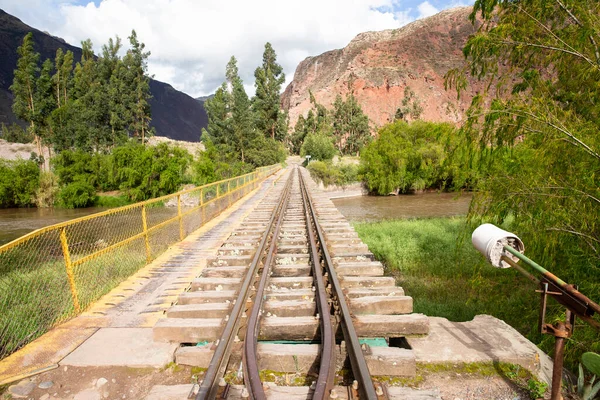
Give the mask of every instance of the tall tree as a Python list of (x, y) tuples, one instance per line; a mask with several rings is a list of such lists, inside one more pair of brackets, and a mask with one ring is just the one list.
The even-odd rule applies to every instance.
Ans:
[(236, 153), (240, 155), (241, 162), (245, 162), (245, 152), (250, 146), (253, 140), (256, 137), (251, 114), (250, 101), (245, 91), (242, 80), (239, 76), (236, 57), (232, 56), (226, 67), (226, 79), (231, 92), (230, 99), (231, 128), (233, 136), (233, 148)]
[(13, 111), (17, 117), (29, 123), (29, 129), (34, 138), (37, 149), (39, 155), (42, 155), (41, 141), (36, 124), (38, 116), (36, 109), (35, 97), (37, 79), (40, 71), (39, 64), (40, 55), (34, 49), (33, 34), (30, 32), (24, 37), (22, 45), (17, 50), (19, 57), (17, 64), (17, 68), (14, 72), (14, 79), (10, 89), (14, 96), (13, 107)]
[(336, 140), (336, 146), (342, 154), (358, 154), (361, 148), (371, 140), (368, 117), (363, 112), (352, 92), (344, 102), (339, 94), (334, 103), (333, 118), (333, 133)]
[(46, 144), (51, 144), (50, 121), (50, 117), (52, 113), (56, 108), (56, 100), (54, 96), (54, 90), (52, 78), (54, 67), (53, 62), (49, 59), (47, 59), (43, 62), (39, 77), (36, 82), (36, 90), (34, 96), (34, 102), (36, 105), (36, 124), (38, 133), (40, 140)]
[(145, 139), (150, 133), (151, 112), (149, 102), (151, 97), (150, 93), (147, 62), (150, 52), (145, 52), (145, 44), (140, 42), (137, 37), (136, 31), (132, 30), (131, 36), (129, 36), (130, 47), (123, 61), (131, 74), (131, 88), (134, 95), (133, 107), (131, 112), (132, 120), (132, 126), (133, 135), (140, 138), (143, 144)]
[(94, 55), (92, 42), (88, 39), (82, 42), (82, 61), (76, 64), (73, 81), (73, 93), (74, 101), (72, 119), (74, 133), (73, 144), (76, 148), (88, 151), (102, 151), (110, 142), (111, 134), (109, 121), (108, 104), (108, 95), (101, 76), (97, 61)]
[(284, 126), (281, 121), (285, 120), (285, 116), (280, 109), (280, 93), (282, 84), (285, 82), (285, 75), (281, 66), (276, 61), (276, 53), (268, 41), (265, 45), (262, 65), (256, 69), (254, 74), (255, 78), (256, 95), (253, 100), (253, 108), (256, 114), (256, 128), (267, 137), (283, 141), (287, 132), (280, 129)]
[(207, 137), (203, 133), (203, 138), (210, 139), (213, 144), (217, 146), (223, 145), (229, 147), (232, 145), (233, 138), (230, 123), (230, 113), (229, 109), (230, 105), (230, 93), (229, 93), (227, 84), (225, 81), (217, 90), (212, 98), (207, 99), (204, 104), (208, 119), (208, 124), (206, 130)]
[(104, 90), (108, 99), (108, 120), (111, 130), (111, 138), (110, 142), (114, 145), (123, 142), (127, 137), (127, 126), (132, 120), (132, 111), (136, 102), (135, 91), (135, 85), (133, 83), (127, 84), (128, 79), (133, 82), (135, 71), (129, 71), (121, 59), (118, 54), (122, 47), (121, 39), (117, 36), (114, 41), (111, 37), (107, 44), (102, 46), (102, 55), (98, 60), (99, 72)]

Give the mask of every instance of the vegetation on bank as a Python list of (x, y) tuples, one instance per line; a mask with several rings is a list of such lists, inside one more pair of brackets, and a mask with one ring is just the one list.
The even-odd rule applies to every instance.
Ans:
[(449, 124), (416, 121), (409, 124), (403, 121), (397, 121), (384, 127), (379, 131), (377, 139), (365, 147), (361, 153), (361, 167), (359, 175), (370, 192), (382, 195), (393, 193), (404, 193), (429, 189), (447, 190), (471, 187), (476, 173), (473, 168), (465, 168), (463, 161), (456, 128)]
[(10, 89), (14, 97), (12, 107), (16, 116), (27, 123), (27, 133), (19, 133), (16, 126), (2, 129), (6, 139), (23, 141), (30, 137), (37, 146), (38, 161), (43, 170), (42, 148), (46, 146), (56, 153), (66, 150), (82, 150), (88, 152), (108, 152), (116, 146), (126, 143), (129, 138), (135, 138), (143, 143), (146, 137), (152, 134), (150, 127), (151, 119), (149, 101), (150, 97), (149, 80), (147, 73), (147, 62), (150, 52), (145, 51), (145, 45), (139, 41), (136, 32), (132, 31), (129, 41), (129, 48), (121, 58), (120, 54), (123, 46), (118, 36), (102, 47), (102, 54), (95, 56), (90, 39), (83, 41), (81, 59), (76, 61), (73, 53), (59, 48), (54, 59), (40, 60), (40, 54), (35, 51), (33, 32), (27, 34), (17, 52), (19, 56), (13, 82)]
[(316, 161), (312, 161), (308, 164), (307, 168), (310, 173), (312, 178), (318, 183), (322, 183), (326, 187), (333, 185), (344, 188), (353, 183), (358, 182), (358, 165), (345, 163), (343, 161), (337, 164), (330, 162)]
[[(384, 263), (387, 273), (397, 277), (397, 282), (414, 301), (414, 311), (431, 316), (441, 316), (453, 321), (469, 321), (477, 314), (489, 314), (505, 321), (549, 354), (553, 351), (554, 339), (551, 335), (540, 335), (538, 329), (539, 296), (536, 286), (513, 269), (499, 269), (491, 267), (472, 245), (470, 239), (471, 231), (464, 218), (434, 218), (387, 221), (354, 224), (356, 231), (376, 257)], [(588, 326), (578, 325), (573, 338), (567, 342), (566, 355), (566, 364), (572, 371), (576, 370), (581, 354), (587, 351), (600, 351), (600, 345), (597, 332)], [(550, 300), (548, 321), (552, 321), (564, 311), (555, 302)], [(586, 272), (583, 265), (569, 265), (573, 273), (560, 277), (568, 281), (572, 277)], [(588, 284), (580, 289), (593, 299), (600, 299), (600, 292)], [(528, 247), (528, 238), (522, 237)], [(507, 225), (506, 229), (512, 229), (512, 225)]]
[[(94, 206), (115, 206), (148, 199), (175, 192), (184, 184), (204, 184), (250, 172), (256, 168), (284, 161), (287, 153), (282, 143), (287, 131), (287, 116), (279, 108), (279, 93), (284, 76), (271, 45), (266, 43), (262, 66), (256, 69), (256, 96), (250, 100), (246, 94), (233, 57), (227, 68), (227, 80), (214, 97), (205, 103), (210, 122), (202, 137), (207, 150), (194, 156), (182, 148), (165, 144), (147, 147), (145, 139), (151, 134), (147, 64), (148, 53), (133, 31), (129, 39), (131, 47), (121, 59), (119, 52), (122, 44), (118, 37), (103, 47), (101, 56), (94, 55), (90, 40), (82, 42), (82, 59), (74, 65), (73, 53), (58, 49), (55, 60), (45, 60), (40, 68), (39, 54), (34, 51), (33, 33), (27, 34), (18, 50), (19, 58), (12, 89), (14, 97), (13, 108), (17, 116), (28, 123), (26, 131), (17, 125), (2, 128), (2, 137), (13, 142), (35, 142), (39, 155), (43, 146), (51, 153), (50, 170), (45, 170), (46, 160), (32, 152), (32, 159), (0, 162), (0, 207), (60, 206), (70, 208)], [(117, 197), (97, 194), (117, 191)]]
[(227, 163), (234, 169), (247, 171), (248, 167), (254, 167), (270, 165), (284, 161), (287, 155), (284, 143), (288, 127), (288, 115), (280, 109), (279, 94), (285, 78), (282, 67), (276, 62), (276, 54), (270, 43), (266, 43), (263, 55), (263, 63), (255, 71), (255, 78), (256, 95), (252, 98), (248, 97), (238, 70), (236, 57), (232, 56), (226, 67), (226, 80), (217, 90), (214, 96), (204, 103), (208, 118), (208, 126), (202, 133), (202, 140), (211, 151), (211, 161), (219, 169), (223, 169)]

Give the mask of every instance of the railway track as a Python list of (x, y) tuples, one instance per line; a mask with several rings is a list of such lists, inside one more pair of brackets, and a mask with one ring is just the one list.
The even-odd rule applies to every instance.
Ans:
[(402, 288), (395, 286), (394, 277), (383, 277), (383, 266), (375, 260), (344, 218), (327, 199), (314, 193), (310, 179), (305, 179), (306, 172), (294, 166), (288, 169), (263, 203), (248, 217), (219, 250), (217, 257), (209, 261), (207, 266), (154, 329), (155, 340), (182, 343), (176, 354), (176, 363), (206, 367), (202, 381), (189, 398), (202, 399), (274, 399), (278, 398), (327, 399), (374, 399), (405, 398), (399, 388), (386, 388), (378, 376), (411, 376), (415, 374), (415, 358), (402, 337), (428, 333), (427, 317), (412, 313), (412, 298), (404, 295)]

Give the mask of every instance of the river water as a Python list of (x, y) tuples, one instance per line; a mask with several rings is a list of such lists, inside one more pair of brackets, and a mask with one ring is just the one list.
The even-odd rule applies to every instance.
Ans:
[(383, 220), (411, 218), (438, 217), (445, 217), (467, 215), (471, 198), (471, 194), (449, 193), (424, 193), (420, 194), (391, 196), (361, 196), (333, 199), (333, 203), (348, 220), (369, 222)]
[(50, 225), (98, 212), (105, 210), (105, 208), (93, 207), (88, 208), (78, 209), (42, 208), (0, 209), (0, 245), (7, 243), (25, 234), (37, 229)]
[[(471, 196), (467, 194), (445, 193), (424, 193), (424, 194), (389, 196), (363, 196), (335, 199), (333, 201), (343, 215), (350, 221), (375, 221), (389, 219), (428, 217), (440, 217), (464, 215), (467, 213)], [(38, 208), (6, 209), (0, 209), (0, 246), (32, 231), (50, 225), (98, 212), (103, 211), (103, 208), (93, 207), (82, 209)]]

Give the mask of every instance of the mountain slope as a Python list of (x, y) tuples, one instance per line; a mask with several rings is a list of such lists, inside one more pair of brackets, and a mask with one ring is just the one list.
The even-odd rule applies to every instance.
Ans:
[[(24, 36), (29, 32), (33, 32), (35, 43), (35, 49), (41, 54), (41, 61), (47, 58), (54, 59), (57, 48), (73, 51), (76, 62), (81, 58), (81, 49), (70, 45), (63, 40), (28, 26), (18, 19), (0, 9), (0, 123), (10, 124), (18, 121), (12, 112), (12, 95), (9, 90), (13, 80), (13, 75), (17, 60), (17, 49), (21, 44)], [(153, 97), (150, 101), (152, 113), (152, 125), (156, 130), (157, 135), (168, 137), (172, 139), (197, 142), (200, 138), (201, 129), (207, 125), (207, 116), (202, 104), (191, 97), (174, 89), (171, 85), (155, 80), (150, 80), (150, 90)]]
[(300, 63), (291, 82), (282, 95), (282, 107), (290, 113), (290, 123), (293, 127), (299, 115), (306, 115), (310, 108), (309, 89), (314, 94), (316, 101), (330, 108), (338, 94), (345, 96), (352, 91), (373, 125), (379, 127), (393, 120), (397, 110), (402, 106), (406, 88), (413, 92), (423, 108), (421, 120), (459, 122), (464, 118), (464, 111), (468, 108), (473, 96), (480, 87), (475, 81), (457, 101), (455, 91), (444, 91), (444, 77), (447, 71), (464, 65), (463, 47), (467, 39), (477, 29), (466, 19), (472, 10), (469, 6), (447, 10), (428, 18), (416, 21), (399, 29), (361, 33), (344, 48), (327, 52), (315, 57), (309, 57)]

